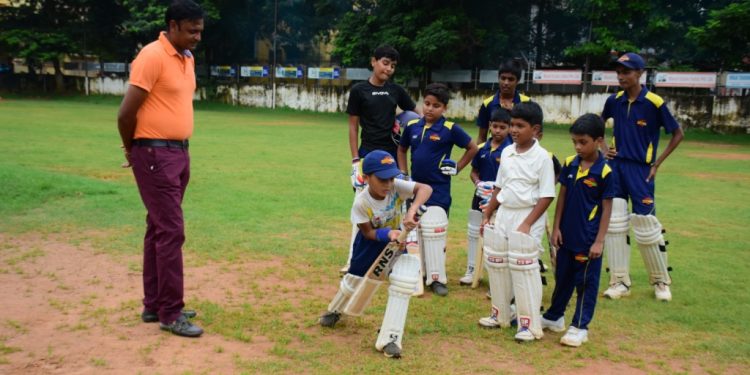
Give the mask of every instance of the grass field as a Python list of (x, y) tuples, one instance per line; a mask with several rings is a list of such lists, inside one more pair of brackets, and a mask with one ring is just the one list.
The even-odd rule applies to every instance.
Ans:
[[(229, 303), (186, 296), (188, 305), (200, 311), (198, 321), (209, 333), (242, 343), (262, 335), (273, 343), (266, 359), (254, 361), (238, 356), (234, 361), (238, 372), (375, 373), (402, 371), (409, 373), (555, 372), (589, 368), (592, 363), (621, 366), (650, 373), (742, 373), (750, 363), (750, 296), (747, 291), (750, 211), (750, 136), (729, 137), (688, 130), (685, 141), (659, 171), (657, 182), (657, 210), (668, 232), (674, 299), (671, 303), (656, 303), (637, 250), (632, 255), (633, 294), (623, 301), (600, 300), (590, 331), (590, 342), (577, 350), (560, 347), (558, 334), (547, 334), (543, 340), (526, 346), (514, 343), (511, 330), (482, 330), (475, 322), (489, 310), (484, 288), (473, 290), (457, 286), (465, 266), (466, 216), (472, 192), (467, 172), (454, 178), (448, 252), (449, 296), (444, 299), (429, 295), (411, 302), (404, 340), (404, 359), (389, 361), (373, 349), (387, 294), (383, 287), (365, 316), (340, 323), (335, 330), (318, 328), (316, 318), (326, 307), (338, 284), (338, 269), (344, 264), (350, 234), (349, 211), (352, 200), (345, 115), (244, 108), (202, 103), (197, 106), (195, 134), (191, 140), (192, 175), (184, 206), (187, 230), (185, 250), (192, 266), (260, 260), (277, 262), (277, 267), (247, 278), (287, 280), (272, 292)], [(47, 100), (4, 99), (0, 103), (0, 233), (11, 237), (32, 234), (61, 236), (72, 244), (84, 242), (113, 256), (140, 254), (145, 212), (129, 170), (119, 168), (122, 158), (115, 121), (119, 98)], [(565, 126), (547, 126), (543, 144), (561, 158), (573, 153)], [(3, 368), (2, 358), (12, 352), (0, 336), (0, 373)], [(139, 290), (132, 293), (133, 320), (137, 319)], [(0, 263), (0, 274), (13, 274), (14, 266)], [(553, 285), (545, 287), (544, 305), (548, 305)], [(106, 365), (105, 359), (91, 358), (94, 366)], [(472, 135), (476, 133), (474, 125), (466, 125)], [(603, 271), (602, 288), (609, 278)]]

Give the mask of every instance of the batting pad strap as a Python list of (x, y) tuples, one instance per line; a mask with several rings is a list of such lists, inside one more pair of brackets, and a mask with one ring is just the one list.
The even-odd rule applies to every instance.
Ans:
[(346, 273), (341, 280), (339, 290), (331, 302), (328, 307), (328, 311), (333, 312), (342, 312), (344, 308), (349, 301), (355, 290), (361, 281), (362, 277)]
[(381, 242), (390, 242), (390, 238), (389, 235), (392, 229), (388, 228), (381, 228), (376, 230), (376, 239)]
[(610, 223), (608, 229), (608, 233), (612, 234), (625, 233), (629, 232), (629, 220), (630, 218), (627, 212), (627, 200), (620, 198), (613, 198), (613, 204), (612, 213), (610, 219)]
[(489, 268), (508, 268), (508, 253), (500, 253), (493, 250), (487, 247), (484, 247), (485, 264)]

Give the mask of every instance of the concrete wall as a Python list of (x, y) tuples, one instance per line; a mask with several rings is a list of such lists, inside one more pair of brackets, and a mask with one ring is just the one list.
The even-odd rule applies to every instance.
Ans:
[[(708, 128), (723, 132), (740, 133), (750, 133), (750, 97), (728, 97), (677, 95), (663, 95), (671, 111), (684, 128)], [(345, 112), (349, 91), (344, 87), (296, 85), (278, 85), (276, 93), (276, 106), (321, 112)], [(531, 94), (532, 98), (544, 108), (545, 122), (570, 123), (579, 116), (587, 112), (600, 113), (609, 94), (605, 93), (594, 93), (584, 96), (577, 94)], [(260, 85), (218, 85), (213, 89), (202, 87), (195, 93), (196, 100), (212, 98), (232, 104), (254, 107), (271, 107), (273, 99), (271, 86)], [(448, 107), (448, 116), (469, 122), (474, 120), (478, 109), (485, 97), (490, 96), (491, 91), (455, 91)], [(91, 80), (91, 93), (123, 95), (127, 88), (126, 79), (103, 77)], [(423, 99), (418, 91), (410, 91), (419, 104)]]

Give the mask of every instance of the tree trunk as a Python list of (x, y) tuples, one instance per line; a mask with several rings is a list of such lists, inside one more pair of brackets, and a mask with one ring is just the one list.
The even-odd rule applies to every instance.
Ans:
[(59, 58), (55, 58), (53, 61), (54, 70), (55, 78), (55, 89), (57, 93), (62, 93), (64, 90), (64, 80), (63, 75)]

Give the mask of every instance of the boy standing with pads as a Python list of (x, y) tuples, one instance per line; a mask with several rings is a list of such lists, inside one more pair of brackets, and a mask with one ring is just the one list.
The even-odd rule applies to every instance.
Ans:
[(577, 347), (588, 340), (588, 325), (593, 317), (596, 304), (601, 269), (604, 240), (608, 227), (616, 184), (616, 178), (599, 149), (604, 136), (604, 121), (596, 114), (586, 114), (577, 119), (570, 128), (571, 137), (577, 154), (566, 159), (559, 178), (561, 185), (559, 197), (557, 202), (553, 227), (552, 242), (557, 249), (555, 276), (556, 283), (552, 298), (551, 306), (542, 316), (542, 327), (561, 333), (565, 328), (564, 313), (574, 290), (578, 290), (574, 314), (568, 332), (561, 338), (561, 344)]
[[(670, 301), (672, 297), (669, 286), (671, 282), (667, 260), (666, 243), (663, 237), (663, 227), (655, 215), (655, 178), (658, 168), (682, 141), (684, 134), (661, 97), (651, 92), (639, 82), (645, 68), (645, 61), (636, 53), (626, 53), (617, 60), (617, 77), (622, 90), (607, 99), (602, 115), (603, 120), (614, 118), (613, 139), (614, 147), (608, 150), (607, 157), (619, 183), (613, 203), (612, 220), (606, 240), (610, 273), (610, 287), (604, 292), (604, 296), (613, 299), (629, 295), (631, 283), (629, 274), (630, 246), (627, 239), (631, 217), (636, 240), (649, 275), (649, 281), (654, 287), (656, 299), (662, 301)], [(660, 157), (656, 157), (661, 127), (673, 135)], [(627, 213), (627, 199), (631, 199), (633, 215)]]
[[(450, 179), (468, 165), (477, 151), (477, 147), (471, 138), (459, 125), (447, 120), (443, 115), (446, 110), (450, 95), (448, 88), (444, 84), (432, 83), (425, 88), (423, 108), (424, 118), (410, 121), (404, 130), (398, 150), (399, 167), (403, 170), (407, 170), (407, 151), (411, 148), (411, 176), (413, 180), (431, 186), (434, 191), (425, 205), (431, 206), (422, 218), (420, 228), (420, 245), (423, 251), (427, 286), (431, 286), (434, 293), (441, 296), (447, 295), (447, 277), (445, 269), (445, 248), (447, 236), (448, 214), (451, 204)], [(466, 149), (462, 157), (457, 163), (449, 158), (454, 145)]]
[[(503, 150), (492, 197), (483, 213), (484, 241), (484, 258), (489, 278), (492, 304), (490, 316), (479, 320), (479, 324), (487, 328), (509, 327), (512, 320), (510, 302), (514, 294), (517, 308), (518, 331), (514, 338), (519, 341), (532, 341), (543, 336), (540, 313), (542, 288), (538, 258), (543, 249), (541, 243), (545, 230), (545, 213), (555, 194), (554, 172), (551, 158), (534, 137), (536, 131), (542, 127), (543, 116), (542, 109), (534, 102), (518, 103), (511, 112), (511, 133), (514, 143)], [(494, 211), (498, 211), (493, 225), (489, 225)]]

